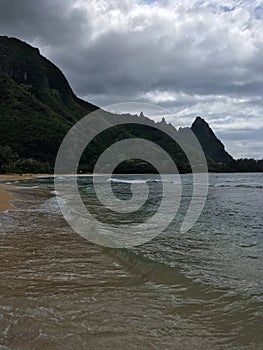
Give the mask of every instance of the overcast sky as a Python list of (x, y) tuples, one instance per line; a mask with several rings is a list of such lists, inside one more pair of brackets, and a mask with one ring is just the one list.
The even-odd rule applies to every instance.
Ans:
[(174, 112), (190, 126), (196, 115), (200, 115), (206, 119), (233, 157), (263, 157), (263, 1), (255, 0), (134, 0), (0, 0), (0, 35), (15, 36), (40, 48), (41, 53), (51, 60), (61, 68), (77, 95), (101, 107), (118, 102), (135, 101), (147, 102), (157, 104)]

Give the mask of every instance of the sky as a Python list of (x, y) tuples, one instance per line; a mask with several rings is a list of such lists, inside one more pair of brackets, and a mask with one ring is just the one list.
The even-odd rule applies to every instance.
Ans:
[(174, 115), (180, 117), (186, 125), (190, 125), (197, 115), (202, 115), (225, 145), (228, 152), (236, 158), (245, 157), (263, 158), (263, 1), (255, 0), (60, 0), (0, 0), (0, 34), (17, 37), (39, 48), (42, 54), (59, 66), (77, 95), (101, 107), (121, 102), (143, 102), (156, 104), (172, 112), (168, 119), (173, 124)]

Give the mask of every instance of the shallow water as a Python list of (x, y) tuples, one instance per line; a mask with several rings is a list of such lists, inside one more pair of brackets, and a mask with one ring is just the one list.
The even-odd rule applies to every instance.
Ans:
[[(263, 321), (263, 239), (262, 234), (263, 174), (211, 174), (210, 179), (209, 193), (204, 211), (192, 229), (185, 234), (180, 233), (179, 227), (191, 197), (191, 175), (182, 175), (183, 195), (181, 206), (176, 219), (163, 234), (144, 245), (130, 249), (111, 249), (92, 244), (72, 231), (59, 211), (52, 183), (49, 179), (40, 179), (16, 184), (26, 188), (16, 191), (19, 210), (1, 214), (0, 220), (2, 229), (0, 236), (1, 257), (0, 304), (0, 349), (187, 349), (263, 349), (262, 325)], [(126, 176), (112, 182), (115, 194), (123, 199), (130, 198), (130, 186), (133, 181), (146, 181), (152, 191), (152, 196), (136, 218), (140, 221), (144, 217), (151, 214), (158, 204), (160, 193), (160, 184), (154, 176)], [(91, 178), (80, 178), (79, 185), (89, 208), (105, 219), (115, 221), (121, 219), (104, 212), (95, 199)]]

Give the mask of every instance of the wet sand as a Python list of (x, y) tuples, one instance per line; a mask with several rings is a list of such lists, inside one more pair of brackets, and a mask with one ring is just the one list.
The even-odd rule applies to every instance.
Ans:
[(41, 176), (52, 176), (48, 174), (26, 174), (22, 175), (16, 174), (3, 174), (5, 175), (0, 175), (0, 213), (1, 212), (8, 210), (14, 210), (17, 208), (12, 204), (15, 200), (15, 196), (11, 193), (9, 191), (14, 189), (18, 188), (12, 185), (8, 185), (1, 183), (2, 182), (9, 182), (25, 180), (30, 180)]
[(6, 182), (10, 181), (14, 181), (29, 180), (40, 177), (49, 177), (54, 175), (52, 174), (21, 174), (23, 175), (15, 174), (1, 174), (0, 177), (0, 182), (2, 181), (6, 181)]
[(2, 212), (8, 210), (14, 210), (16, 209), (14, 205), (12, 205), (12, 203), (15, 199), (15, 198), (12, 193), (8, 192), (10, 190), (15, 188), (13, 186), (1, 185), (0, 186), (0, 212)]

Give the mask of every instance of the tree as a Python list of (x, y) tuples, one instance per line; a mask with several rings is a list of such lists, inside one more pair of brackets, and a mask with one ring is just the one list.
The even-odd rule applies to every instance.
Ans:
[(18, 155), (12, 151), (12, 149), (8, 146), (1, 146), (0, 144), (0, 171), (3, 172), (4, 168), (8, 166), (10, 164), (14, 162), (18, 157)]

